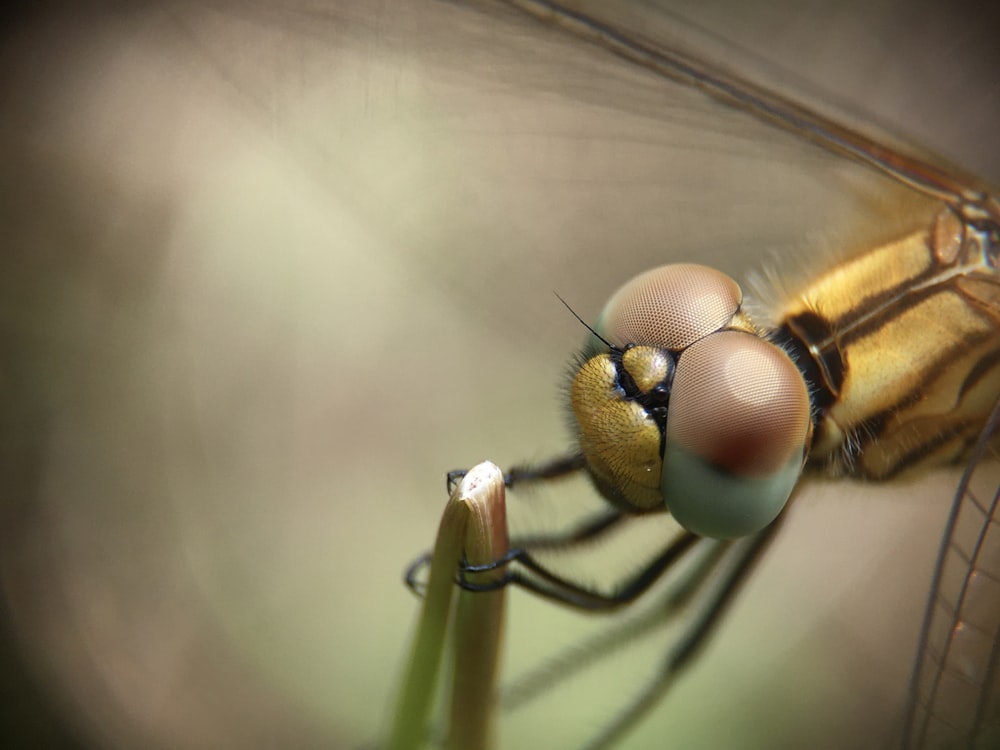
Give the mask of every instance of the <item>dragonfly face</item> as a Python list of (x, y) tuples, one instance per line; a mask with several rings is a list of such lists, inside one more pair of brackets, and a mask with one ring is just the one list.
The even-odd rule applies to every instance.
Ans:
[(760, 530), (772, 522), (785, 505), (802, 469), (811, 431), (809, 396), (802, 376), (786, 351), (760, 337), (743, 311), (741, 290), (731, 279), (713, 269), (692, 264), (672, 264), (641, 274), (617, 291), (600, 316), (594, 334), (604, 345), (579, 365), (570, 389), (570, 403), (577, 425), (580, 450), (594, 484), (610, 502), (631, 513), (668, 511), (687, 529), (711, 538), (738, 538)]

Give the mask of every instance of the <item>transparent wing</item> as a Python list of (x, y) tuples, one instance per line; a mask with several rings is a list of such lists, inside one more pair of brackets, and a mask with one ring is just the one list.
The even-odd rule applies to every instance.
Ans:
[(952, 203), (982, 199), (981, 192), (989, 189), (979, 178), (943, 161), (941, 157), (871, 124), (848, 126), (853, 119), (843, 110), (832, 117), (823, 115), (823, 110), (837, 112), (837, 108), (815, 100), (809, 105), (803, 93), (793, 97), (777, 93), (778, 80), (763, 87), (755, 85), (752, 66), (745, 61), (729, 68), (703, 55), (707, 52), (705, 41), (701, 41), (702, 54), (688, 54), (694, 35), (686, 29), (688, 40), (664, 44), (668, 39), (677, 39), (678, 18), (651, 4), (633, 4), (617, 10), (612, 19), (606, 16), (607, 4), (582, 1), (556, 3), (532, 0), (510, 0), (512, 5), (630, 63), (693, 88), (729, 106), (752, 114), (756, 119), (792, 133), (801, 140), (814, 142), (833, 152), (860, 162), (924, 193)]
[[(226, 75), (239, 89), (281, 63), (265, 56), (285, 32), (318, 47), (363, 49), (376, 36), (386, 62), (362, 81), (372, 104), (364, 119), (336, 110), (345, 81), (309, 70), (310, 110), (290, 113), (282, 109), (284, 91), (247, 102), (286, 128), (292, 125), (298, 156), (308, 164), (331, 196), (365, 223), (377, 227), (390, 246), (403, 249), (390, 257), (481, 321), (479, 329), (543, 352), (564, 347), (570, 325), (538, 328), (537, 319), (562, 317), (550, 291), (571, 290), (570, 302), (585, 316), (596, 314), (615, 280), (673, 258), (697, 257), (740, 278), (772, 257), (793, 258), (798, 265), (841, 244), (848, 226), (851, 244), (889, 235), (901, 220), (899, 204), (916, 199), (905, 186), (718, 102), (680, 82), (671, 81), (556, 30), (498, 2), (416, 3), (400, 5), (392, 19), (373, 20), (363, 4), (340, 3), (333, 17), (307, 6), (295, 14), (273, 15), (265, 4), (248, 4), (243, 11), (252, 32), (260, 24), (259, 56), (227, 61)], [(213, 59), (225, 55), (219, 39), (192, 21), (183, 25), (197, 51)], [(415, 195), (407, 175), (434, 174)], [(691, 26), (675, 20), (668, 25), (674, 36), (687, 36)], [(344, 151), (326, 129), (332, 121), (336, 138), (349, 139), (355, 148)], [(495, 282), (515, 274), (517, 289)], [(824, 238), (803, 252), (802, 238)], [(656, 31), (668, 27), (656, 8)], [(607, 6), (623, 13), (634, 6), (625, 3)], [(734, 66), (743, 66), (744, 55), (729, 56)]]
[(943, 539), (922, 630), (907, 711), (903, 748), (993, 748), (1000, 743), (1000, 531), (1000, 476), (996, 446), (1000, 429), (1000, 399), (975, 448), (974, 454), (959, 486)]

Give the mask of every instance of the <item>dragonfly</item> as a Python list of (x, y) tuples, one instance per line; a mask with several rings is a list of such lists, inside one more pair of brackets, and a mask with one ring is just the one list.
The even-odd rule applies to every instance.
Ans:
[[(601, 9), (539, 2), (510, 2), (551, 34), (567, 36), (674, 85), (679, 84), (884, 176), (913, 201), (887, 241), (847, 255), (787, 296), (763, 325), (746, 313), (741, 289), (730, 280), (694, 264), (659, 267), (624, 286), (592, 327), (571, 388), (578, 447), (547, 463), (510, 469), (505, 478), (513, 489), (578, 473), (587, 474), (611, 508), (570, 529), (515, 538), (511, 555), (495, 564), (508, 570), (504, 583), (583, 610), (618, 610), (630, 606), (681, 568), (662, 613), (685, 620), (657, 674), (586, 746), (607, 748), (619, 742), (665, 695), (707, 645), (781, 528), (801, 475), (847, 476), (879, 483), (936, 465), (963, 463), (967, 466), (954, 496), (930, 592), (901, 733), (900, 747), (988, 747), (997, 738), (996, 646), (1000, 632), (997, 507), (999, 490), (992, 482), (1000, 417), (1000, 282), (998, 259), (1000, 211), (992, 185), (937, 158), (878, 139), (651, 37), (646, 26), (600, 17)], [(696, 428), (713, 421), (733, 421), (697, 409), (726, 399), (711, 390), (684, 400), (685, 357), (714, 336), (765, 342), (767, 347), (744, 353), (754, 361), (777, 350), (788, 395), (768, 407), (789, 411), (788, 424), (753, 441), (754, 450), (715, 449), (714, 436), (703, 438)], [(565, 566), (545, 562), (545, 553), (586, 549), (667, 510), (682, 526), (648, 562), (603, 590)], [(716, 476), (734, 452), (740, 458), (724, 472), (736, 481), (735, 497), (758, 494), (745, 489), (762, 477), (739, 476), (745, 466), (771, 465), (764, 516), (745, 522), (702, 509), (702, 504), (730, 494)], [(721, 319), (677, 339), (658, 328), (691, 286), (701, 299), (724, 287)], [(518, 689), (515, 702), (527, 700), (579, 668), (557, 667)], [(677, 454), (698, 454), (704, 446), (707, 468), (692, 479), (671, 463)], [(691, 442), (675, 426), (686, 407), (693, 409)], [(651, 443), (634, 437), (639, 422), (652, 433)], [(627, 430), (609, 433), (608, 422), (630, 421)], [(766, 420), (767, 410), (746, 418), (754, 424)], [(778, 457), (765, 452), (779, 443)]]

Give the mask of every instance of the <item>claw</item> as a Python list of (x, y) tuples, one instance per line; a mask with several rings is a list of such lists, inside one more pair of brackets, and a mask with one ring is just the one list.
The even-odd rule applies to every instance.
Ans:
[[(467, 470), (463, 469), (458, 469), (447, 472), (446, 477), (446, 489), (449, 495), (453, 493), (458, 484), (461, 480), (467, 474)], [(506, 482), (506, 476), (505, 478), (505, 484)]]

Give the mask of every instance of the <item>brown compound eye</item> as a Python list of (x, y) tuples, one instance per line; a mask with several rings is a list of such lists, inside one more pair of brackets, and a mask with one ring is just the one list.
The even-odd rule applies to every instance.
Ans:
[(613, 345), (623, 347), (632, 344), (658, 346), (668, 350), (678, 351), (727, 326), (738, 313), (742, 300), (741, 288), (728, 276), (711, 268), (695, 264), (672, 264), (653, 269), (636, 277), (621, 287), (607, 303), (596, 325), (597, 331)]
[(707, 337), (681, 353), (674, 379), (666, 431), (661, 487), (667, 508), (683, 526), (703, 535), (724, 538), (743, 536), (764, 528), (781, 512), (798, 478), (811, 435), (810, 403), (803, 377), (783, 349), (745, 332), (725, 331)]

